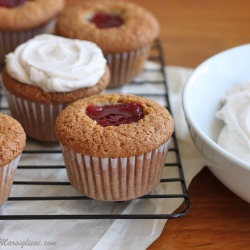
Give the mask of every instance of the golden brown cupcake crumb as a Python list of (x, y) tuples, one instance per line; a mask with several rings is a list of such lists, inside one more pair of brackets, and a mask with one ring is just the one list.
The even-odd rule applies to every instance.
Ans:
[[(56, 27), (56, 33), (59, 35), (71, 38), (76, 38), (84, 40), (89, 40), (94, 42), (101, 47), (104, 53), (110, 53), (128, 51), (137, 50), (137, 49), (149, 44), (158, 36), (159, 30), (159, 24), (155, 17), (147, 10), (133, 3), (122, 1), (107, 0), (105, 1), (85, 1), (72, 7), (66, 9), (59, 15)], [(89, 17), (95, 13), (101, 13), (99, 12), (114, 13), (118, 13), (124, 21), (124, 24), (117, 28), (116, 27), (105, 29), (98, 29), (95, 24), (89, 21)]]
[[(141, 97), (132, 95), (112, 94), (100, 94), (77, 101), (71, 104), (59, 114), (56, 124), (56, 134), (59, 141), (68, 148), (71, 149), (80, 154), (104, 158), (109, 157), (113, 158), (118, 157), (127, 157), (131, 155), (137, 155), (146, 153), (151, 151), (168, 141), (172, 134), (174, 129), (174, 125), (173, 120), (169, 112), (159, 104), (151, 100)], [(106, 104), (129, 103), (132, 102), (141, 103), (144, 113), (144, 117), (135, 123), (127, 124), (122, 124), (118, 126), (111, 126), (103, 127), (86, 115), (85, 111), (87, 106), (91, 104), (100, 105)]]
[(10, 77), (7, 71), (5, 66), (2, 73), (3, 81), (5, 88), (15, 95), (24, 99), (40, 103), (59, 103), (66, 104), (75, 101), (75, 100), (102, 92), (108, 85), (110, 74), (107, 65), (104, 74), (97, 84), (91, 87), (82, 88), (74, 91), (68, 92), (44, 92), (41, 88), (31, 85), (22, 83)]
[(0, 7), (0, 30), (5, 31), (13, 31), (24, 30), (34, 28), (39, 26), (51, 19), (55, 16), (63, 9), (64, 5), (64, 0), (35, 0), (33, 1), (28, 1), (22, 5), (14, 8), (8, 8)]
[(14, 159), (22, 152), (26, 144), (26, 136), (22, 127), (16, 120), (9, 116), (5, 114), (0, 113), (0, 167), (2, 167), (13, 160)]

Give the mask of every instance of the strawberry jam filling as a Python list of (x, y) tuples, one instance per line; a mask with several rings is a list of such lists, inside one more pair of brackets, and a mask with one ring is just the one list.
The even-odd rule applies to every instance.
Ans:
[(123, 124), (129, 124), (134, 123), (138, 121), (144, 117), (143, 108), (140, 103), (117, 103), (119, 104), (112, 105), (108, 105), (98, 106), (93, 104), (88, 106), (86, 109), (86, 113), (90, 118), (94, 120), (100, 125), (104, 127), (109, 126), (117, 126)]
[(101, 12), (99, 13), (94, 14), (94, 15), (90, 20), (90, 22), (94, 23), (98, 28), (102, 29), (116, 27), (120, 27), (124, 22), (122, 18), (119, 15), (107, 13)]
[(25, 3), (27, 0), (0, 0), (0, 6), (3, 7), (11, 8), (16, 7)]

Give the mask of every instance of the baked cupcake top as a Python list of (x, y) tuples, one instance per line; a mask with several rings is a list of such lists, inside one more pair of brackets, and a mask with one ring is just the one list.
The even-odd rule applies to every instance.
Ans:
[[(133, 95), (113, 94), (101, 94), (79, 100), (71, 104), (60, 113), (57, 119), (55, 129), (57, 137), (61, 144), (78, 153), (91, 156), (102, 157), (110, 157), (114, 158), (119, 157), (125, 157), (147, 153), (157, 148), (170, 139), (174, 129), (173, 119), (167, 109), (155, 102), (146, 98)], [(115, 123), (107, 124), (103, 125), (98, 119), (101, 115), (101, 120), (116, 120)], [(122, 115), (120, 105), (129, 105), (128, 111), (126, 107)], [(107, 109), (99, 115), (94, 113), (99, 110)], [(111, 110), (111, 112), (107, 111), (111, 107), (118, 111)], [(130, 114), (125, 115), (125, 124), (124, 121), (124, 112)], [(92, 112), (95, 116), (90, 116)]]
[(86, 91), (86, 96), (90, 96), (90, 89), (95, 90), (92, 94), (100, 93), (109, 84), (109, 72), (106, 64), (106, 60), (103, 55), (101, 49), (95, 44), (91, 42), (75, 39), (70, 39), (48, 34), (45, 34), (37, 36), (18, 46), (14, 52), (10, 53), (6, 56), (6, 67), (3, 73), (5, 87), (19, 96), (31, 100), (36, 100), (42, 102), (57, 102), (58, 97), (60, 102), (64, 102), (62, 99), (69, 98), (66, 102), (73, 101), (78, 93), (81, 97)]
[(23, 150), (26, 144), (26, 136), (24, 131), (21, 125), (13, 118), (5, 114), (0, 113), (0, 167), (2, 167), (7, 164), (11, 161), (15, 159)]
[(18, 1), (22, 3), (19, 5), (13, 6), (14, 4), (10, 7), (5, 7), (4, 5), (0, 5), (0, 30), (12, 31), (16, 31), (29, 29), (37, 27), (45, 23), (51, 19), (59, 13), (63, 9), (64, 5), (64, 0), (24, 0), (22, 1)]
[(119, 52), (135, 50), (151, 43), (159, 35), (159, 24), (155, 17), (147, 10), (133, 3), (125, 1), (108, 0), (102, 1), (95, 1), (84, 1), (83, 3), (64, 9), (58, 17), (56, 28), (56, 33), (63, 36), (67, 37), (93, 41), (100, 46), (105, 53)]
[(78, 99), (100, 93), (105, 90), (108, 85), (110, 77), (110, 73), (108, 68), (106, 65), (104, 74), (95, 86), (82, 88), (78, 89), (74, 91), (66, 92), (44, 92), (41, 88), (34, 86), (22, 83), (16, 80), (9, 76), (5, 67), (2, 72), (2, 76), (4, 85), (6, 89), (7, 89), (12, 93), (19, 97), (23, 98), (27, 100), (46, 104), (50, 103), (59, 104), (66, 104), (74, 101)]

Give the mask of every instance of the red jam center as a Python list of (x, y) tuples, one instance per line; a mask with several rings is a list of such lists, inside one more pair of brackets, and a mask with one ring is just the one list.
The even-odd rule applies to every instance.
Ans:
[(136, 122), (144, 117), (143, 108), (139, 103), (117, 103), (119, 104), (111, 105), (105, 105), (101, 106), (93, 105), (89, 105), (86, 109), (86, 113), (90, 118), (94, 120), (100, 125), (104, 127), (109, 126), (117, 126), (121, 124), (129, 124), (135, 122)]
[(0, 0), (0, 6), (9, 8), (16, 7), (25, 3), (27, 0)]
[(118, 15), (114, 14), (104, 13), (100, 12), (100, 13), (93, 14), (95, 15), (90, 19), (90, 22), (94, 23), (98, 28), (103, 29), (108, 28), (117, 27), (121, 26), (124, 22), (122, 18)]

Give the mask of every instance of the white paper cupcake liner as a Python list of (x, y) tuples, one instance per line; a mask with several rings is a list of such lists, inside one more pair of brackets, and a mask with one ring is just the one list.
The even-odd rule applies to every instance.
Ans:
[(147, 45), (147, 46), (141, 48), (137, 50), (119, 53), (115, 53), (105, 54), (106, 59), (110, 70), (111, 76), (110, 82), (108, 88), (112, 88), (119, 87), (128, 83), (132, 80), (138, 75), (139, 75), (143, 68), (145, 62), (149, 55), (151, 47), (151, 45)]
[(0, 182), (1, 180), (0, 187), (0, 205), (4, 204), (8, 198), (10, 193), (13, 182), (13, 180), (16, 167), (17, 168), (21, 155), (21, 153), (17, 158), (13, 160), (9, 163), (0, 168)]
[(27, 136), (40, 141), (49, 142), (56, 142), (57, 140), (54, 129), (56, 118), (65, 106), (62, 104), (46, 104), (38, 103), (23, 99), (14, 95), (5, 89), (6, 96), (8, 101), (11, 113), (14, 118), (22, 125)]
[(47, 33), (51, 32), (54, 26), (55, 22), (55, 20), (54, 19), (38, 27), (29, 30), (17, 31), (0, 31), (0, 64), (4, 63), (6, 53), (7, 54), (13, 51), (19, 45), (39, 34)]
[(169, 139), (166, 143), (151, 152), (142, 155), (132, 156), (125, 158), (101, 158), (82, 155), (75, 152), (62, 145), (61, 145), (68, 177), (72, 186), (81, 193), (91, 198), (98, 200), (116, 201), (131, 200), (149, 193), (159, 184), (162, 172), (168, 151), (168, 146), (170, 141)]

